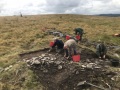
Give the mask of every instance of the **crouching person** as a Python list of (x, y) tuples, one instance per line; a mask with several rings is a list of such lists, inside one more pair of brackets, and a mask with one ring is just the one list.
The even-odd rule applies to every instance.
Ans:
[(56, 49), (57, 54), (58, 53), (61, 53), (63, 50), (64, 44), (62, 40), (59, 40), (59, 38), (53, 38), (54, 43), (51, 47), (49, 51), (49, 52), (54, 49)]
[(82, 38), (84, 31), (82, 28), (75, 28), (74, 31), (75, 31), (75, 35), (76, 35), (80, 36), (79, 41), (83, 40), (82, 39)]
[(96, 50), (96, 54), (97, 54), (99, 58), (106, 58), (107, 49), (104, 43), (105, 42), (101, 42), (97, 45)]
[(74, 39), (71, 39), (67, 40), (64, 44), (64, 50), (65, 52), (64, 57), (67, 59), (71, 58), (72, 55), (76, 55), (76, 44), (77, 44), (75, 40)]

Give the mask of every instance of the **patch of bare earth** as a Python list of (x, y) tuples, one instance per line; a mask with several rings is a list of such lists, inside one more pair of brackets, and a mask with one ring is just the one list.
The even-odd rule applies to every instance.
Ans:
[(110, 64), (110, 63), (109, 59), (103, 59), (105, 60), (99, 59), (97, 59), (94, 52), (88, 49), (82, 48), (81, 49), (81, 58), (80, 62), (74, 62), (71, 60), (67, 60), (63, 57), (63, 53), (61, 54), (56, 54), (56, 52), (53, 52), (47, 53), (48, 49), (44, 49), (33, 52), (26, 53), (22, 54), (20, 54), (22, 60), (26, 62), (29, 68), (32, 69), (37, 76), (39, 81), (45, 86), (47, 90), (80, 90), (84, 89), (91, 90), (112, 90), (110, 89), (116, 90), (114, 89), (119, 90), (119, 87), (115, 87), (111, 78), (117, 74), (117, 73), (112, 72), (108, 72), (107, 70)]

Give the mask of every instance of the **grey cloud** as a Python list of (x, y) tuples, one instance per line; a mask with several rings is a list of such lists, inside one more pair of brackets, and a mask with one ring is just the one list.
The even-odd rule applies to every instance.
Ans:
[(80, 1), (76, 0), (78, 1), (72, 0), (53, 0), (55, 1), (51, 0), (46, 0), (47, 4), (48, 5), (57, 6), (61, 6), (66, 7), (64, 6), (69, 7), (74, 7), (78, 6)]
[(46, 0), (47, 4), (47, 6), (46, 10), (51, 12), (60, 13), (65, 13), (67, 9), (68, 10), (69, 10), (79, 6), (80, 2), (81, 1), (76, 0), (78, 1), (72, 0), (53, 0), (55, 1), (51, 0)]
[(53, 0), (55, 1), (51, 0), (46, 0), (47, 4), (47, 6), (45, 10), (49, 12), (60, 13), (66, 13), (81, 14), (91, 14), (91, 11), (93, 8), (94, 1), (98, 1), (102, 3), (106, 0)]
[[(105, 14), (110, 14), (108, 13), (119, 14), (120, 12), (120, 6), (119, 2), (116, 1), (118, 0), (93, 0), (96, 1), (100, 1), (99, 5), (94, 7), (94, 3), (93, 6), (93, 11), (90, 13), (97, 14), (102, 14), (100, 13)], [(113, 2), (114, 2), (114, 3), (113, 4)]]
[(29, 7), (32, 7), (33, 5), (33, 3), (30, 3), (25, 6)]
[(4, 3), (1, 2), (0, 5), (0, 13), (3, 9), (4, 11), (4, 5), (5, 7)]
[(103, 3), (107, 2), (111, 2), (111, 0), (91, 0), (92, 2), (97, 1), (103, 2)]
[(3, 1), (5, 0), (1, 0), (0, 3), (0, 12), (3, 10), (5, 5)]
[[(14, 14), (21, 11), (22, 12), (25, 14), (48, 14), (52, 13), (53, 14), (60, 13), (65, 14), (63, 13), (68, 14), (68, 13), (73, 14), (97, 14), (114, 13), (120, 13), (120, 2), (119, 0), (44, 0), (44, 2), (44, 3), (39, 2), (37, 3), (33, 3), (33, 1), (31, 0), (31, 2), (27, 2), (25, 5), (25, 6), (18, 8), (14, 8), (11, 10), (8, 8), (3, 8), (6, 7), (6, 4), (2, 2), (4, 1), (5, 2), (4, 0), (0, 0), (0, 9), (1, 11), (0, 15), (2, 12), (2, 14), (6, 13), (4, 14), (8, 13), (12, 15), (14, 12)], [(46, 4), (45, 2), (46, 1)]]

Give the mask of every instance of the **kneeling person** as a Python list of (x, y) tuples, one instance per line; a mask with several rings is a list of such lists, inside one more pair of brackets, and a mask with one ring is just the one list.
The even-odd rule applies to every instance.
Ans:
[(105, 58), (106, 57), (107, 49), (105, 45), (104, 46), (104, 42), (101, 42), (101, 43), (97, 45), (96, 50), (96, 52), (99, 58)]
[(58, 39), (59, 38), (54, 38), (53, 41), (54, 39), (54, 43), (50, 50), (50, 51), (54, 48), (56, 47), (56, 52), (58, 53), (62, 52), (64, 45), (63, 41)]
[(75, 31), (75, 35), (79, 35), (80, 36), (80, 40), (81, 42), (84, 31), (82, 28), (75, 28), (74, 31)]

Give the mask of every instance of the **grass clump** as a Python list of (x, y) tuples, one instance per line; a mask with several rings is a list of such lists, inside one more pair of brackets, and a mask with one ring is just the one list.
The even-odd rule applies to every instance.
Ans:
[[(18, 64), (19, 59), (18, 54), (30, 51), (38, 50), (38, 49), (46, 47), (49, 47), (49, 42), (52, 40), (53, 36), (47, 35), (46, 31), (42, 31), (42, 28), (46, 27), (49, 28), (55, 28), (60, 31), (64, 33), (66, 32), (71, 35), (73, 35), (74, 31), (72, 30), (77, 27), (83, 28), (86, 33), (83, 37), (83, 38), (87, 38), (89, 40), (97, 41), (100, 39), (108, 43), (117, 44), (115, 45), (120, 45), (120, 38), (111, 36), (115, 33), (119, 33), (120, 27), (119, 23), (120, 19), (119, 17), (110, 18), (110, 17), (89, 16), (79, 15), (72, 15), (68, 14), (64, 15), (58, 15), (60, 14), (56, 15), (42, 15), (30, 16), (20, 17), (16, 16), (4, 17), (0, 17), (0, 37), (1, 35), (0, 42), (0, 67), (4, 68), (9, 67), (10, 65), (14, 66), (8, 70), (1, 73), (0, 74), (0, 90), (31, 90), (43, 90), (43, 86), (38, 81), (37, 83), (37, 78), (32, 71), (27, 68), (25, 63), (22, 63), (24, 62)], [(16, 73), (18, 73), (17, 75), (16, 77)]]

